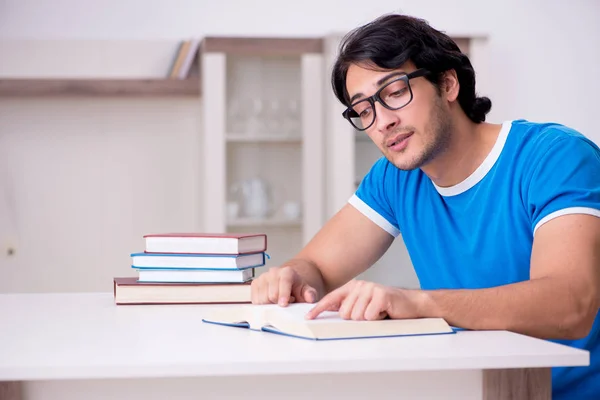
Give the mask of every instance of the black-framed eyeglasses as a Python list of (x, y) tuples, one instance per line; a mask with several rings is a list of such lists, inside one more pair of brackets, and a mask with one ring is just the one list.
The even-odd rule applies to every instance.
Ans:
[(369, 97), (360, 100), (350, 105), (341, 115), (350, 122), (353, 127), (360, 131), (364, 131), (372, 126), (376, 119), (375, 104), (376, 100), (384, 107), (390, 110), (397, 110), (402, 108), (409, 104), (413, 98), (413, 93), (409, 81), (411, 79), (427, 75), (431, 72), (422, 68), (409, 73), (401, 75), (382, 86), (376, 93)]

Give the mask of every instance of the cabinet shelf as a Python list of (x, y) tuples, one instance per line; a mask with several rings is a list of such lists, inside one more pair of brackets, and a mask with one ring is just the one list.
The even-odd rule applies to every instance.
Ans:
[(137, 96), (144, 97), (175, 96), (200, 96), (200, 79), (186, 79), (182, 80), (176, 79), (24, 79), (0, 78), (0, 97), (37, 97), (60, 96), (80, 96), (101, 97), (118, 96), (133, 97)]
[(323, 50), (323, 40), (317, 37), (313, 38), (284, 38), (262, 37), (249, 38), (247, 37), (207, 37), (203, 39), (202, 48), (203, 52), (218, 52), (227, 53), (231, 55), (246, 55), (255, 56), (259, 55), (276, 56), (301, 55), (307, 53), (321, 54)]
[(226, 139), (228, 142), (251, 143), (255, 142), (280, 143), (300, 143), (302, 140), (302, 136), (298, 134), (296, 135), (263, 134), (257, 135), (231, 133), (226, 135)]
[(301, 226), (302, 222), (300, 219), (296, 219), (280, 218), (274, 217), (276, 218), (267, 218), (263, 219), (257, 218), (238, 218), (230, 220), (227, 223), (228, 226), (233, 227), (250, 227), (254, 226), (271, 227), (297, 227)]

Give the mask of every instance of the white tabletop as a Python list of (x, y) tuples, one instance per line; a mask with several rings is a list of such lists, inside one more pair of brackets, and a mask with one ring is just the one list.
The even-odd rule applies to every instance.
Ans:
[(212, 306), (193, 305), (115, 306), (111, 293), (63, 294), (0, 294), (0, 380), (21, 380), (166, 377), (300, 373), (405, 371), (570, 366), (589, 365), (588, 352), (504, 331), (475, 332), (471, 331), (448, 335), (330, 341), (313, 341), (242, 329), (203, 323), (201, 319)]

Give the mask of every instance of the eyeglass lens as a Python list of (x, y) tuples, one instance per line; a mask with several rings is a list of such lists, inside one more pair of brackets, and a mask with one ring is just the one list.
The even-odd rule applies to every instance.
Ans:
[[(400, 109), (411, 101), (411, 92), (405, 79), (401, 79), (390, 82), (382, 88), (379, 94), (380, 100), (388, 107), (392, 109)], [(372, 103), (367, 98), (354, 104), (352, 108), (355, 114), (349, 118), (356, 128), (361, 130), (367, 128), (374, 122), (375, 114)]]

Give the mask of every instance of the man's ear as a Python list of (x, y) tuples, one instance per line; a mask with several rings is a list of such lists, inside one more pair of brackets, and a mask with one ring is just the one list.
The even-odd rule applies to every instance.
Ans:
[(446, 71), (443, 76), (441, 84), (442, 95), (450, 102), (456, 101), (459, 93), (460, 85), (456, 72), (453, 68), (452, 70)]

